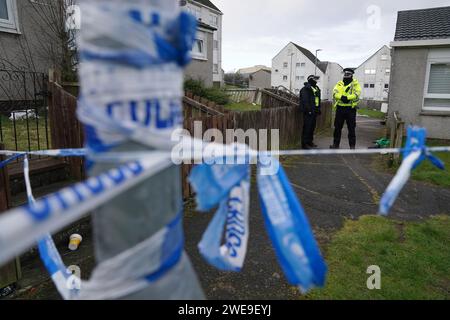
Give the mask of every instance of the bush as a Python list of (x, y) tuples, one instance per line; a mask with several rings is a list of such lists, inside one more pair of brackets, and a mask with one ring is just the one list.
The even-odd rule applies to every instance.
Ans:
[(206, 88), (202, 82), (198, 80), (188, 79), (190, 80), (186, 80), (184, 86), (185, 90), (192, 92), (195, 95), (207, 99), (220, 105), (227, 105), (230, 101), (229, 96), (225, 92), (218, 88)]

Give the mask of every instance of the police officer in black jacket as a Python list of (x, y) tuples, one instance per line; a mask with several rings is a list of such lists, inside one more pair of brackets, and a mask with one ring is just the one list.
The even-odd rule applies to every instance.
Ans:
[(307, 150), (318, 147), (314, 143), (314, 134), (316, 127), (316, 122), (317, 116), (321, 114), (321, 91), (317, 84), (319, 77), (311, 74), (308, 78), (308, 82), (305, 83), (304, 86), (300, 92), (300, 109), (303, 114), (303, 121), (302, 144), (302, 148)]

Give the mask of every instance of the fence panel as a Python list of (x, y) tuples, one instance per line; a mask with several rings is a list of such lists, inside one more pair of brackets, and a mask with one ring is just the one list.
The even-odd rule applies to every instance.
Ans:
[[(76, 115), (77, 98), (64, 90), (60, 85), (54, 82), (50, 82), (49, 87), (50, 91), (49, 102), (49, 116), (51, 131), (52, 149), (82, 148), (84, 140), (83, 133), (83, 128)], [(84, 177), (84, 167), (82, 159), (74, 158), (69, 158), (65, 160), (69, 163), (71, 177), (77, 180), (82, 180)]]
[[(186, 118), (184, 122), (184, 128), (193, 135), (195, 122), (198, 121), (202, 123), (202, 137), (208, 129), (218, 129), (226, 140), (226, 129), (236, 130), (241, 128), (244, 132), (250, 129), (256, 129), (258, 134), (260, 129), (264, 129), (269, 130), (268, 135), (269, 140), (267, 146), (268, 151), (272, 149), (272, 141), (270, 141), (270, 130), (278, 129), (280, 136), (279, 146), (283, 149), (290, 148), (294, 148), (300, 145), (301, 134), (303, 123), (303, 117), (297, 105), (288, 107), (283, 107), (263, 109), (261, 111), (247, 112), (231, 112), (223, 115), (205, 116)], [(320, 131), (331, 128), (332, 118), (332, 104), (328, 102), (323, 104), (322, 115), (318, 117), (317, 131)], [(188, 181), (188, 177), (193, 167), (193, 164), (186, 164), (181, 167), (182, 174), (183, 192), (185, 200), (194, 194)], [(258, 138), (258, 148), (261, 143)]]
[(261, 90), (262, 96), (261, 100), (261, 104), (262, 108), (280, 108), (290, 106), (299, 106), (299, 97), (292, 95), (282, 94), (275, 89), (265, 89)]
[(248, 103), (254, 103), (261, 106), (261, 102), (262, 94), (260, 89), (228, 89), (224, 91), (229, 95), (229, 96), (232, 102), (235, 103), (239, 103), (243, 102)]
[[(20, 260), (18, 257), (16, 260), (10, 263), (0, 267), (0, 289), (4, 288), (17, 282), (21, 277), (21, 271)], [(0, 169), (0, 214), (10, 208), (11, 200), (11, 195), (9, 185), (9, 177), (7, 167)], [(0, 143), (0, 150), (4, 150), (4, 145)], [(0, 155), (0, 161), (5, 159)]]

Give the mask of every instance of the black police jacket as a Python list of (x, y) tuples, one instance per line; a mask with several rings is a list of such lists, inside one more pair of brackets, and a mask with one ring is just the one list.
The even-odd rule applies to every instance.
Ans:
[[(300, 111), (304, 113), (309, 113), (313, 112), (317, 114), (321, 112), (321, 92), (320, 88), (316, 87), (316, 94), (314, 92), (311, 85), (307, 82), (306, 82), (304, 87), (301, 89), (300, 94)], [(316, 95), (319, 97), (319, 107), (316, 107), (316, 103), (315, 101)]]

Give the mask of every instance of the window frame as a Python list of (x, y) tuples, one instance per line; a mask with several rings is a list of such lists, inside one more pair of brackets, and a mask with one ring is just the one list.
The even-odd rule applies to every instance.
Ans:
[[(431, 66), (434, 64), (450, 64), (450, 56), (445, 58), (435, 57), (431, 58), (431, 57), (427, 59), (427, 65), (425, 83), (424, 88), (423, 101), (422, 110), (427, 111), (439, 111), (450, 112), (450, 94), (432, 94), (428, 92), (431, 72)], [(425, 106), (425, 102), (427, 99), (430, 100), (436, 99), (437, 100), (449, 100), (449, 107), (431, 106)]]
[(283, 62), (283, 68), (286, 69), (289, 67), (289, 63), (287, 62)]
[(16, 0), (5, 0), (8, 15), (8, 19), (0, 19), (0, 32), (11, 33), (20, 34), (19, 22), (17, 4)]
[[(207, 55), (207, 37), (206, 37), (204, 32), (200, 31), (197, 31), (197, 36), (196, 34), (195, 41), (193, 47), (191, 51), (192, 58), (198, 60), (206, 61), (208, 60)], [(202, 45), (203, 52), (200, 53), (194, 52), (194, 47), (197, 46), (197, 41), (201, 41), (203, 43), (203, 47)]]
[(210, 21), (211, 25), (217, 27), (219, 24), (219, 19), (217, 15), (216, 14), (212, 14), (211, 12), (210, 17)]

